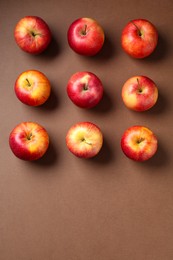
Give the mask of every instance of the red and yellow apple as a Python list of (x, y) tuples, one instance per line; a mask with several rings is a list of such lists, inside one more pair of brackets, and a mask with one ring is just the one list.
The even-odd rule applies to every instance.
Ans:
[(90, 122), (79, 122), (71, 127), (68, 131), (66, 137), (66, 143), (67, 147), (71, 153), (72, 153), (76, 156), (82, 158), (91, 158), (97, 155), (101, 149), (103, 144), (103, 136), (101, 131), (99, 127), (94, 124)]
[(15, 83), (15, 87), (14, 87), (17, 98), (23, 103), (27, 105), (33, 106), (37, 106), (41, 105), (46, 102), (49, 97), (51, 92), (51, 88), (50, 83), (48, 79), (42, 72), (35, 70), (27, 70), (29, 71), (22, 72), (18, 77)]
[(18, 46), (24, 51), (33, 54), (39, 54), (43, 52), (48, 46), (51, 41), (52, 35), (51, 37), (51, 32), (47, 24), (42, 18), (35, 16), (27, 16), (23, 18), (17, 23), (17, 24), (15, 28), (14, 33), (15, 40)]
[(47, 131), (42, 126), (37, 123), (33, 122), (23, 122), (19, 124), (11, 131), (9, 138), (9, 144), (12, 151), (17, 158), (24, 160), (31, 161), (40, 159), (46, 152), (48, 148), (49, 144), (49, 137)]
[(148, 128), (144, 126), (140, 126), (136, 125), (138, 126), (133, 126), (127, 129), (122, 136), (121, 141), (121, 146), (122, 150), (127, 157), (133, 160), (138, 161), (145, 161), (153, 157), (157, 150), (158, 146), (158, 142), (157, 138), (153, 132)]
[(137, 111), (144, 111), (149, 109), (154, 106), (157, 101), (158, 97), (158, 89), (155, 83), (149, 78), (145, 76), (133, 76), (126, 81), (122, 88), (122, 98), (125, 105), (130, 109)]
[(73, 103), (78, 106), (82, 108), (91, 108), (95, 106), (99, 103), (102, 98), (103, 94), (103, 87), (102, 83), (98, 77), (94, 74), (90, 72), (82, 71), (84, 72), (78, 72), (72, 75), (68, 82), (67, 87), (67, 92), (68, 96)]
[(158, 41), (158, 33), (154, 25), (149, 21), (145, 19), (134, 19), (136, 20), (129, 21), (122, 31), (121, 42), (122, 47), (126, 53), (133, 57), (134, 58), (144, 58), (150, 55), (155, 49), (157, 45)]
[(70, 47), (77, 53), (83, 55), (89, 56), (93, 56), (97, 54), (101, 49), (104, 43), (105, 36), (102, 28), (98, 23), (97, 21), (91, 18), (83, 17), (85, 18), (80, 18), (74, 21), (69, 27), (67, 34), (68, 42)]

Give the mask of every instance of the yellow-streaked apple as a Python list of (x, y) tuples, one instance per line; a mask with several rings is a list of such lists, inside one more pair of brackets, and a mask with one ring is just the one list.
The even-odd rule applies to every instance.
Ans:
[(40, 17), (36, 16), (25, 16), (19, 21), (15, 27), (14, 34), (15, 40), (17, 44), (22, 50), (31, 54), (39, 54), (41, 53), (47, 48), (51, 41), (52, 36), (49, 27), (45, 21)]
[(129, 21), (122, 31), (121, 39), (121, 43), (122, 47), (127, 54), (134, 58), (144, 58), (152, 54), (156, 47), (158, 42), (158, 33), (156, 27), (149, 21), (145, 19), (136, 19)]
[(149, 109), (154, 106), (157, 101), (158, 97), (158, 89), (156, 85), (153, 80), (152, 80), (146, 76), (145, 76), (139, 75), (141, 76), (134, 76), (128, 79), (124, 84), (122, 88), (122, 97), (123, 101), (127, 108), (137, 111), (144, 111)]
[(26, 71), (21, 73), (18, 77), (15, 83), (15, 87), (14, 87), (17, 98), (23, 103), (27, 105), (34, 106), (39, 106), (46, 102), (50, 95), (51, 89), (50, 83), (47, 77), (41, 72), (37, 70), (28, 70)]
[(24, 160), (31, 161), (40, 159), (46, 152), (48, 148), (49, 144), (49, 136), (45, 128), (37, 123), (35, 122), (23, 122), (19, 124), (11, 131), (9, 138), (9, 144), (12, 151), (17, 158)]
[(68, 42), (72, 50), (79, 54), (87, 56), (93, 56), (97, 54), (102, 48), (104, 43), (105, 37), (103, 29), (95, 19), (90, 18), (86, 17), (81, 17), (83, 18), (79, 18), (72, 22), (72, 23), (69, 27), (67, 34)]
[(99, 127), (96, 125), (90, 122), (79, 122), (72, 126), (71, 127), (68, 131), (66, 137), (66, 143), (67, 147), (71, 153), (72, 153), (76, 156), (82, 158), (91, 158), (97, 155), (100, 151), (102, 147), (103, 143), (103, 136), (101, 131)]
[(67, 86), (67, 92), (68, 96), (73, 103), (78, 106), (82, 108), (90, 108), (94, 107), (99, 103), (103, 96), (103, 86), (101, 80), (93, 73), (85, 71), (81, 71), (83, 72), (78, 72), (72, 75), (69, 80)]
[(137, 126), (132, 126), (127, 129), (122, 136), (121, 141), (121, 147), (124, 154), (129, 158), (136, 161), (145, 161), (153, 157), (156, 152), (158, 148), (158, 140), (154, 133), (147, 127), (143, 126), (135, 125)]

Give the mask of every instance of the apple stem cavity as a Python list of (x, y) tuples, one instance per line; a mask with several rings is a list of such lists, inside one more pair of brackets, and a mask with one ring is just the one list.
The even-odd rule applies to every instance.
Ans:
[(142, 35), (141, 31), (140, 30), (137, 25), (133, 22), (131, 23), (136, 27), (138, 36), (141, 37)]

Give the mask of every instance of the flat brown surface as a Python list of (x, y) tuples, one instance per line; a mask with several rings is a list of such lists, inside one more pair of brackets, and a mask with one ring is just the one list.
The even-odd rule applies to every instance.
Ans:
[[(88, 1), (56, 0), (16, 1), (0, 0), (0, 86), (1, 90), (0, 113), (1, 131), (0, 154), (0, 260), (173, 260), (173, 254), (173, 140), (173, 126), (172, 122), (173, 104), (172, 100), (173, 92), (172, 80), (173, 74), (173, 0), (158, 1), (92, 0)], [(50, 148), (44, 158), (37, 162), (26, 162), (15, 158), (8, 146), (8, 139), (10, 131), (21, 121), (36, 121), (45, 127), (49, 133), (51, 141)], [(137, 18), (145, 18), (154, 23), (159, 32), (159, 43), (156, 51), (149, 58), (142, 60), (131, 59), (121, 50), (120, 39), (122, 29), (129, 20)], [(68, 46), (66, 35), (68, 28), (72, 21), (80, 17), (91, 17), (97, 19), (105, 30), (106, 40), (104, 47), (100, 54), (95, 57), (89, 58), (77, 55)], [(33, 56), (23, 52), (18, 48), (14, 40), (13, 33), (16, 23), (26, 15), (36, 15), (42, 17), (49, 25), (53, 34), (53, 41), (46, 52), (38, 56)], [(104, 147), (96, 158), (89, 160), (84, 160), (74, 157), (67, 149), (65, 143), (66, 133), (71, 125), (80, 121), (90, 121), (96, 124), (101, 128), (104, 135)], [(94, 109), (86, 110), (75, 107), (68, 98), (66, 92), (66, 84), (73, 72), (88, 70), (98, 75), (104, 84), (105, 94), (103, 101)], [(159, 139), (159, 149), (157, 155), (147, 163), (137, 163), (126, 158), (120, 149), (120, 140), (125, 128), (136, 124), (146, 125), (153, 130)], [(140, 113), (128, 111), (123, 104), (121, 97), (121, 89), (123, 84), (128, 78), (138, 74), (143, 74), (154, 80), (159, 89), (159, 100), (156, 106), (148, 112)], [(37, 69), (45, 73), (51, 82), (52, 88), (52, 95), (44, 106), (37, 108), (29, 107), (18, 101), (14, 93), (14, 83), (19, 73), (29, 69)]]

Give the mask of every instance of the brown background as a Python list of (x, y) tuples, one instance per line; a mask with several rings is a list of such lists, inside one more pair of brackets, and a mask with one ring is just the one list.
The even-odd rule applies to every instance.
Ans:
[[(173, 127), (172, 120), (173, 104), (172, 100), (173, 90), (172, 82), (173, 70), (173, 0), (157, 1), (94, 0), (86, 1), (57, 0), (17, 1), (0, 0), (0, 87), (1, 91), (0, 112), (1, 131), (0, 156), (0, 260), (173, 260), (173, 198), (172, 147)], [(14, 157), (8, 146), (8, 138), (11, 131), (18, 123), (29, 120), (38, 122), (44, 126), (49, 133), (51, 141), (50, 149), (40, 161), (31, 163), (20, 160)], [(122, 29), (129, 20), (136, 18), (145, 18), (154, 23), (159, 32), (159, 42), (157, 50), (148, 58), (144, 60), (133, 60), (121, 50), (120, 39)], [(66, 37), (67, 30), (72, 21), (80, 17), (91, 17), (97, 19), (105, 30), (106, 40), (103, 50), (100, 54), (92, 58), (83, 57), (76, 54), (69, 48)], [(42, 17), (49, 25), (53, 34), (53, 40), (47, 51), (43, 55), (33, 56), (22, 52), (17, 46), (14, 40), (13, 33), (16, 23), (26, 15), (36, 15)], [(90, 160), (84, 160), (74, 157), (67, 149), (65, 143), (66, 133), (70, 126), (79, 121), (90, 121), (96, 123), (102, 130), (105, 138), (104, 146), (98, 157)], [(88, 70), (98, 75), (104, 84), (105, 94), (103, 101), (95, 108), (91, 110), (86, 110), (75, 107), (68, 98), (66, 92), (66, 84), (73, 72)], [(136, 163), (126, 158), (120, 149), (120, 138), (126, 128), (135, 124), (140, 124), (150, 127), (159, 138), (159, 149), (157, 155), (147, 163)], [(125, 108), (121, 99), (121, 89), (123, 84), (128, 78), (138, 74), (142, 74), (151, 77), (158, 85), (160, 97), (157, 105), (149, 111), (142, 113), (132, 112)], [(18, 101), (14, 93), (14, 83), (19, 73), (29, 69), (37, 69), (45, 73), (51, 82), (52, 88), (52, 95), (46, 104), (38, 108), (29, 107)]]

